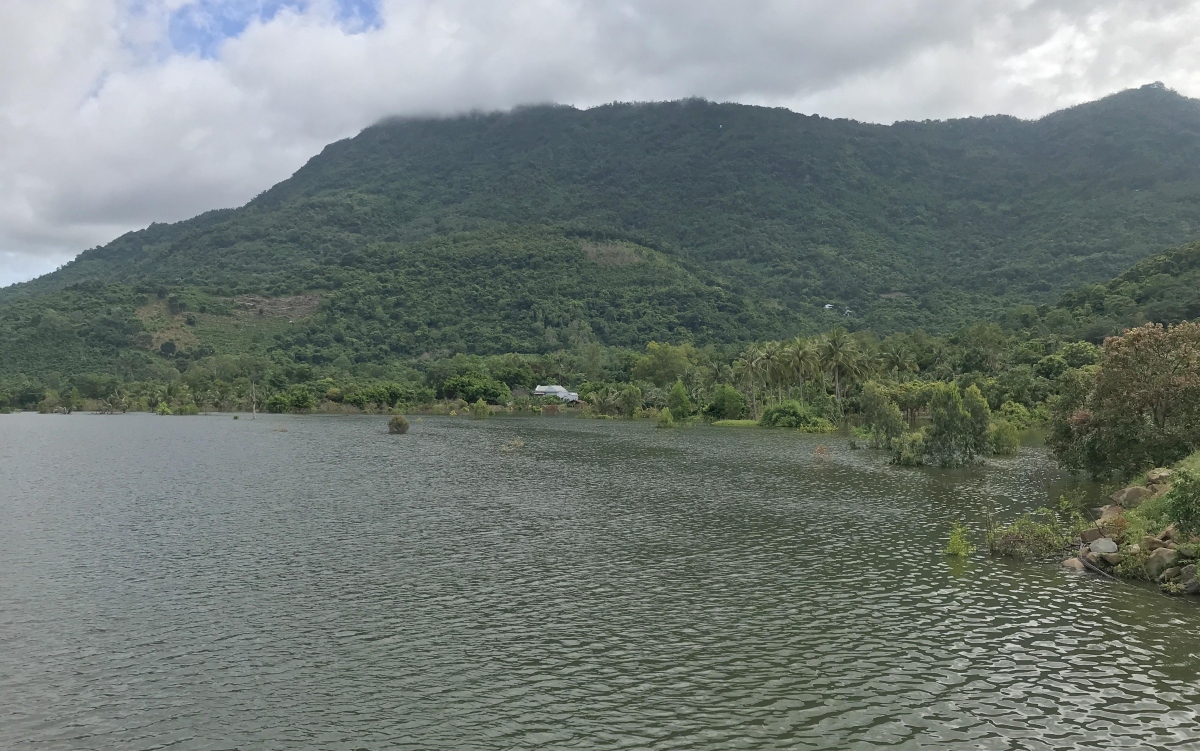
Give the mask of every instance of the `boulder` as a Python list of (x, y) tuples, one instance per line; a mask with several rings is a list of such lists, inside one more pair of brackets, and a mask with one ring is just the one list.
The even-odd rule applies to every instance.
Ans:
[(1195, 564), (1189, 564), (1182, 567), (1180, 574), (1180, 580), (1185, 583), (1195, 578), (1197, 567)]
[(1166, 569), (1158, 578), (1161, 582), (1173, 581), (1181, 575), (1181, 569), (1177, 566)]
[(1185, 594), (1192, 595), (1200, 594), (1200, 579), (1193, 578), (1190, 580), (1183, 583)]
[(1104, 532), (1098, 528), (1092, 527), (1083, 530), (1080, 534), (1080, 539), (1084, 544), (1088, 544), (1104, 536)]
[(1173, 567), (1179, 557), (1177, 551), (1164, 548), (1160, 548), (1151, 553), (1145, 564), (1145, 569), (1148, 576), (1151, 580), (1157, 580), (1164, 572)]
[(1098, 554), (1115, 553), (1118, 551), (1118, 544), (1109, 537), (1101, 537), (1090, 543), (1089, 547), (1091, 551)]
[(1137, 544), (1128, 545), (1124, 553), (1131, 556), (1140, 554), (1141, 550), (1141, 546)]
[(1147, 535), (1142, 538), (1140, 545), (1140, 549), (1150, 552), (1165, 547), (1164, 543), (1157, 538), (1149, 535)]
[(1085, 571), (1085, 567), (1082, 561), (1079, 558), (1074, 557), (1063, 560), (1063, 565), (1066, 569), (1079, 572)]
[(1148, 486), (1152, 492), (1155, 498), (1163, 496), (1171, 489), (1171, 483), (1163, 483), (1161, 484), (1156, 484)]
[(1163, 532), (1158, 535), (1159, 540), (1170, 541), (1175, 539), (1178, 535), (1177, 531), (1174, 524), (1170, 524)]
[(1195, 545), (1186, 544), (1178, 545), (1178, 543), (1175, 547), (1181, 558), (1190, 559), (1197, 559), (1197, 549)]
[(1100, 563), (1099, 555), (1090, 551), (1086, 551), (1081, 556), (1084, 561), (1090, 565), (1098, 567)]
[(1150, 470), (1146, 476), (1148, 484), (1160, 484), (1166, 482), (1173, 474), (1173, 470), (1161, 467)]
[(1119, 553), (1105, 553), (1100, 555), (1101, 560), (1109, 566), (1117, 566), (1124, 560), (1124, 556)]
[(1147, 498), (1151, 497), (1153, 493), (1149, 488), (1142, 486), (1131, 486), (1118, 491), (1112, 494), (1110, 498), (1114, 503), (1126, 508), (1134, 508)]
[(1120, 505), (1114, 504), (1104, 506), (1100, 510), (1100, 515), (1099, 520), (1102, 522), (1106, 520), (1119, 517), (1123, 513), (1123, 509)]

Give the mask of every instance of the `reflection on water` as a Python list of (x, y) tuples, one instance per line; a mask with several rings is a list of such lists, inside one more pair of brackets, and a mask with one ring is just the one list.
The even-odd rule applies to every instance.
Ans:
[(952, 563), (938, 553), (953, 517), (975, 522), (986, 503), (1008, 515), (1046, 504), (1059, 474), (1038, 449), (987, 469), (946, 473), (888, 468), (877, 453), (847, 450), (844, 439), (777, 432), (710, 429), (656, 430), (649, 425), (562, 419), (422, 420), (405, 436), (387, 436), (384, 418), (185, 418), (10, 415), (0, 424), (0, 748), (326, 749), (571, 747), (692, 748), (1196, 748), (1199, 608), (1146, 589), (1073, 577), (1055, 568), (978, 559)]

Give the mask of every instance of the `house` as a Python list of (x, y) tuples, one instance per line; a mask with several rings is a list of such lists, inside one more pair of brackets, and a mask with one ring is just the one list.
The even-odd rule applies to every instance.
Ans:
[(824, 305), (824, 309), (827, 310), (831, 310), (834, 308), (834, 304), (828, 303)]
[(566, 402), (575, 402), (579, 400), (579, 393), (571, 392), (560, 386), (556, 385), (538, 385), (533, 392), (534, 396), (555, 396)]

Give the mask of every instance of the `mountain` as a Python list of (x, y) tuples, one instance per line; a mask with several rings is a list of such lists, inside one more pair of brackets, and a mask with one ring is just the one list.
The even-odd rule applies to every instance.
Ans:
[[(1065, 290), (1108, 280), (1147, 256), (1200, 235), (1200, 104), (1155, 83), (1030, 121), (1004, 116), (876, 125), (797, 114), (786, 110), (702, 101), (609, 105), (585, 110), (551, 105), (445, 119), (389, 120), (327, 147), (292, 176), (238, 209), (214, 211), (177, 224), (157, 224), (86, 252), (55, 273), (0, 291), (0, 342), (29, 353), (47, 346), (38, 331), (50, 317), (62, 352), (93, 351), (90, 362), (159, 351), (165, 342), (211, 351), (257, 348), (319, 365), (343, 356), (360, 363), (446, 352), (545, 351), (591, 339), (633, 347), (652, 339), (724, 344), (822, 329), (838, 321), (853, 328), (949, 330), (1022, 303), (1051, 303)], [(20, 360), (33, 368), (45, 355), (27, 353)]]

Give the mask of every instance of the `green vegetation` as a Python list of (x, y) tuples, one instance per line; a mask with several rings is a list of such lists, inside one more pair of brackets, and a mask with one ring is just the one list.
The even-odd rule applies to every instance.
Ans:
[(404, 434), (408, 432), (409, 428), (409, 423), (405, 416), (397, 414), (392, 416), (389, 420), (388, 425), (388, 432), (392, 434)]
[(947, 556), (963, 557), (971, 555), (975, 552), (975, 547), (971, 544), (966, 526), (961, 522), (955, 522), (952, 526), (949, 540), (944, 552)]
[(987, 534), (987, 547), (991, 554), (1004, 557), (1045, 560), (1061, 557), (1070, 547), (1079, 527), (1077, 518), (1063, 520), (1057, 512), (1047, 508), (1040, 508), (1035, 513), (1023, 515), (1009, 525), (989, 530)]
[(1174, 525), (1179, 532), (1189, 535), (1200, 534), (1200, 475), (1190, 470), (1177, 470), (1171, 478), (1171, 488), (1165, 497), (1165, 515), (1168, 522)]

